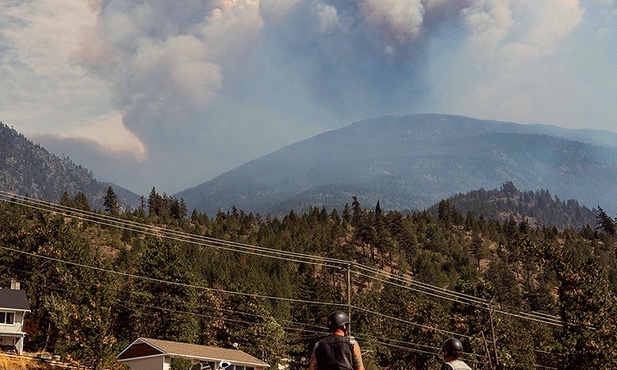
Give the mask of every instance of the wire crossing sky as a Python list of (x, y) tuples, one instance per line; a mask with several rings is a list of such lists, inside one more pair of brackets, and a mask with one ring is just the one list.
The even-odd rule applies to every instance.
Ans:
[(302, 139), (364, 119), (382, 116), (421, 113), (459, 114), (476, 118), (617, 131), (617, 47), (617, 7), (613, 0), (176, 0), (147, 0), (136, 2), (120, 0), (10, 0), (0, 2), (0, 120), (57, 155), (66, 156), (93, 171), (98, 180), (111, 181), (143, 195), (153, 187), (170, 194), (195, 186), (251, 160)]

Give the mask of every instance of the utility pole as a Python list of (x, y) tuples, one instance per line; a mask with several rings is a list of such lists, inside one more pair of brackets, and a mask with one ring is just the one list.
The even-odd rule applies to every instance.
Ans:
[(347, 264), (347, 295), (348, 313), (349, 319), (350, 317), (350, 322), (348, 330), (348, 335), (351, 336), (351, 307), (352, 309), (351, 302), (351, 264)]
[(493, 305), (493, 301), (491, 298), (491, 302), (489, 304), (489, 314), (490, 324), (492, 336), (493, 343), (493, 347), (495, 359), (495, 366), (498, 367), (499, 365), (499, 359), (496, 344), (497, 339), (495, 333), (495, 329), (493, 323), (493, 309), (494, 309)]

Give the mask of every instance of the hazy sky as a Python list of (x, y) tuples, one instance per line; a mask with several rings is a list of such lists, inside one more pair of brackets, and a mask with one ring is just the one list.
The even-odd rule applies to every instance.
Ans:
[(302, 139), (367, 118), (418, 113), (460, 114), (476, 118), (550, 124), (571, 128), (590, 128), (617, 131), (617, 6), (613, 0), (141, 0), (0, 0), (0, 120), (49, 150), (90, 169), (99, 180), (113, 182), (146, 196), (153, 185), (159, 193), (171, 194), (199, 184), (251, 160)]

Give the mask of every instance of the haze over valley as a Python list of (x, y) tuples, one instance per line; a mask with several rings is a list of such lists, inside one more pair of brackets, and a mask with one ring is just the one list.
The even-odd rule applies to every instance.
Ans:
[[(219, 211), (227, 212), (235, 207), (247, 212), (276, 215), (283, 215), (290, 211), (304, 212), (313, 207), (341, 210), (354, 196), (369, 207), (379, 202), (383, 209), (405, 211), (422, 210), (457, 194), (482, 189), (496, 189), (506, 182), (512, 182), (521, 190), (537, 191), (545, 190), (564, 200), (572, 199), (590, 208), (601, 207), (610, 213), (617, 213), (617, 189), (613, 185), (617, 175), (617, 134), (594, 130), (574, 130), (545, 125), (522, 125), (517, 123), (479, 120), (461, 116), (424, 114), (409, 116), (388, 116), (357, 122), (343, 128), (322, 133), (251, 161), (231, 171), (175, 194), (167, 194), (185, 202), (189, 211), (196, 210), (212, 216)], [(5, 190), (57, 201), (65, 190), (73, 197), (77, 191), (85, 191), (94, 204), (101, 204), (108, 183), (97, 183), (96, 175), (66, 159), (61, 160), (4, 126), (4, 143), (5, 161), (3, 167)], [(115, 185), (122, 201), (132, 208), (140, 207), (139, 196), (150, 195), (131, 193), (120, 183)], [(33, 170), (30, 166), (38, 167), (43, 180), (38, 186), (32, 187)], [(73, 169), (70, 176), (55, 173), (60, 168)], [(62, 182), (80, 175), (86, 182)], [(155, 183), (151, 188), (165, 195)], [(41, 156), (47, 158), (36, 163), (31, 161)], [(49, 161), (55, 157), (59, 165)], [(180, 162), (179, 166), (194, 166)]]
[(556, 126), (575, 129), (617, 130), (617, 91), (613, 81), (617, 80), (617, 21), (615, 3), (609, 0), (484, 1), (400, 0), (254, 0), (102, 1), (63, 0), (61, 6), (54, 0), (5, 1), (0, 4), (0, 74), (4, 85), (0, 92), (0, 120), (59, 157), (67, 157), (92, 171), (101, 180), (119, 184), (138, 194), (147, 194), (153, 185), (166, 194), (176, 194), (286, 146), (361, 120), (426, 113), (453, 114), (481, 119)]

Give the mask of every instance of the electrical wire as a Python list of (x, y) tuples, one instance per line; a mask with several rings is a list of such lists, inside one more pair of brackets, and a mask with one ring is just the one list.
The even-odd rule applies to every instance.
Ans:
[[(352, 266), (357, 269), (369, 272), (413, 285), (415, 287), (396, 284), (396, 286), (434, 297), (459, 303), (480, 305), (495, 312), (519, 318), (526, 319), (555, 326), (562, 326), (560, 319), (556, 316), (540, 315), (535, 313), (513, 312), (502, 309), (497, 309), (491, 306), (488, 300), (457, 292), (414, 280), (404, 279), (398, 275), (388, 274), (379, 270), (344, 260), (315, 256), (294, 252), (278, 250), (194, 235), (192, 234), (155, 227), (94, 212), (81, 210), (45, 201), (37, 200), (0, 190), (0, 197), (14, 204), (24, 205), (13, 199), (18, 199), (26, 203), (32, 208), (61, 214), (65, 216), (101, 223), (105, 225), (161, 237), (180, 242), (184, 242), (231, 251), (240, 252), (266, 257), (282, 259), (288, 261), (315, 264), (327, 267), (339, 268)], [(354, 273), (389, 284), (395, 284), (392, 281), (354, 271)], [(326, 264), (321, 261), (326, 261), (332, 264)]]
[[(263, 326), (267, 326), (267, 323), (260, 323), (253, 321), (248, 321), (210, 315), (160, 306), (154, 306), (136, 302), (116, 299), (111, 301), (119, 306), (129, 310), (136, 310), (136, 307), (146, 308), (152, 310), (163, 311), (186, 315), (191, 315), (226, 322), (230, 324), (239, 324)], [(437, 356), (437, 352), (423, 350), (409, 346), (438, 350), (439, 347), (428, 346), (416, 343), (397, 340), (388, 338), (384, 338), (360, 333), (355, 335), (357, 338), (370, 339), (375, 339), (377, 343), (386, 346), (423, 354), (427, 354)], [(472, 337), (452, 332), (444, 331), (440, 329), (428, 326), (420, 325), (407, 320), (403, 320), (359, 307), (353, 305), (353, 309), (384, 317), (408, 324), (438, 331), (449, 335), (453, 335), (461, 337), (472, 338)], [(295, 331), (317, 335), (325, 335), (328, 333), (320, 327), (316, 330), (301, 329), (302, 326), (306, 326), (317, 327), (311, 324), (282, 320), (297, 326), (289, 326), (281, 325), (282, 330)], [(223, 311), (238, 315), (249, 316), (264, 319), (271, 319), (269, 316), (258, 315), (236, 310), (229, 310), (217, 308), (217, 311)], [(49, 288), (61, 292), (70, 293), (69, 290), (38, 283), (30, 283), (28, 284)], [(483, 358), (487, 358), (486, 356), (473, 353), (468, 353), (468, 355)], [(90, 268), (86, 264), (80, 267)], [(312, 303), (323, 303), (321, 302), (308, 301)], [(392, 344), (391, 342), (400, 343), (398, 344)], [(122, 292), (121, 290), (115, 289), (114, 290)]]
[(325, 257), (320, 257), (289, 251), (285, 251), (273, 249), (201, 236), (131, 221), (95, 212), (82, 210), (14, 194), (0, 190), (0, 199), (4, 199), (8, 203), (24, 206), (42, 211), (50, 212), (85, 221), (95, 222), (104, 226), (115, 227), (120, 229), (168, 239), (173, 241), (184, 242), (235, 252), (241, 252), (253, 255), (281, 259), (287, 261), (306, 263), (330, 267), (337, 267), (351, 263), (347, 261)]
[[(309, 255), (288, 251), (277, 250), (245, 244), (198, 236), (117, 218), (94, 212), (80, 210), (43, 201), (39, 201), (6, 192), (0, 190), (0, 199), (5, 199), (6, 202), (28, 207), (42, 211), (50, 212), (85, 221), (94, 222), (103, 225), (164, 238), (175, 241), (192, 243), (201, 246), (271, 258), (276, 258), (294, 262), (313, 264), (337, 269), (354, 267), (353, 273), (365, 277), (434, 297), (461, 303), (487, 306), (491, 303), (487, 300), (452, 291), (412, 279), (408, 279), (376, 269), (344, 260)], [(327, 302), (317, 302), (230, 291), (170, 281), (114, 271), (97, 267), (66, 261), (56, 258), (36, 254), (0, 246), (3, 249), (26, 254), (36, 257), (96, 270), (103, 272), (119, 274), (123, 276), (192, 288), (208, 290), (220, 293), (235, 294), (253, 297), (282, 300), (298, 303), (311, 304), (322, 304), (332, 306), (349, 306), (344, 304), (338, 304)], [(493, 308), (494, 312), (552, 325), (562, 326), (557, 317), (537, 312), (527, 313), (523, 312), (515, 313)], [(450, 334), (457, 334), (428, 326), (406, 322), (406, 323)], [(352, 308), (370, 313), (388, 317), (382, 314), (352, 305)], [(381, 279), (375, 275), (384, 277)]]
[(308, 304), (320, 304), (328, 306), (345, 307), (348, 305), (329, 302), (320, 302), (273, 296), (262, 295), (258, 294), (240, 292), (225, 290), (217, 288), (211, 288), (198, 285), (184, 283), (155, 278), (111, 270), (93, 266), (68, 261), (53, 257), (51, 257), (24, 251), (0, 245), (0, 249), (22, 254), (37, 258), (40, 258), (79, 267), (92, 269), (98, 271), (136, 279), (140, 279), (155, 282), (179, 286), (187, 288), (191, 288), (221, 293), (245, 296), (256, 298), (261, 298), (294, 302)]
[(473, 338), (469, 336), (453, 332), (440, 329), (427, 325), (420, 324), (412, 322), (413, 321), (406, 320), (392, 316), (383, 314), (381, 313), (356, 306), (352, 306), (352, 309), (360, 311), (391, 320), (410, 325), (433, 331), (439, 332), (445, 334), (449, 336), (456, 336), (468, 338)]

